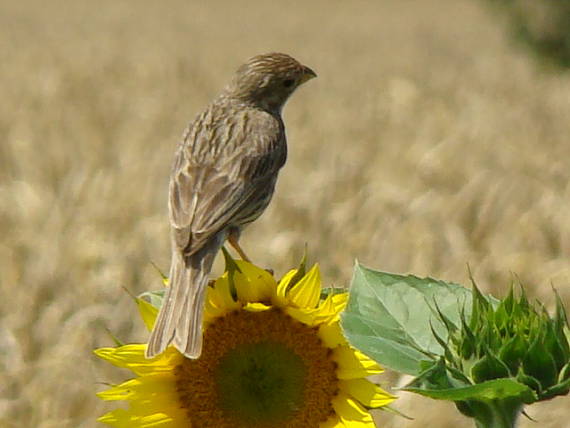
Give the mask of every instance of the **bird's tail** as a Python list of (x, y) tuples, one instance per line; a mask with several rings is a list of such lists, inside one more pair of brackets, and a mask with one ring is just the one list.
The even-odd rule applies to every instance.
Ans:
[(199, 358), (202, 348), (202, 321), (206, 288), (210, 271), (218, 248), (204, 248), (193, 255), (186, 257), (174, 250), (169, 279), (169, 285), (147, 346), (146, 357), (151, 358), (161, 354), (171, 342), (182, 354), (189, 358)]

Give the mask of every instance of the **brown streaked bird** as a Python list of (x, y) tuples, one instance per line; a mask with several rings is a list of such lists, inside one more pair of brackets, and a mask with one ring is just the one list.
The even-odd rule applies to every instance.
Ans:
[(254, 56), (238, 69), (234, 77), (221, 93), (190, 125), (176, 151), (169, 184), (169, 206), (172, 254), (169, 285), (148, 344), (146, 355), (148, 359), (159, 354), (171, 343), (188, 358), (199, 358), (202, 347), (202, 316), (208, 277), (215, 257), (226, 239), (243, 258), (248, 260), (238, 244), (240, 233), (245, 225), (257, 219), (263, 212), (271, 200), (279, 171), (286, 161), (287, 151), (285, 131), (281, 111), (289, 96), (303, 83), (316, 76), (315, 72), (282, 52)]

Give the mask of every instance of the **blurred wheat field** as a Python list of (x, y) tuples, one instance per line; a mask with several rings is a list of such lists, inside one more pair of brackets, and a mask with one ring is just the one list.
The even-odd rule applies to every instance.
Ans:
[[(510, 44), (499, 19), (470, 0), (379, 1), (205, 2), (99, 1), (1, 2), (0, 7), (0, 291), (0, 427), (92, 427), (107, 407), (94, 397), (103, 382), (117, 382), (128, 376), (94, 359), (91, 349), (112, 344), (106, 328), (125, 341), (146, 341), (147, 335), (125, 288), (135, 294), (161, 285), (151, 261), (167, 272), (170, 257), (166, 203), (168, 173), (175, 145), (189, 120), (221, 89), (238, 65), (248, 57), (266, 51), (286, 51), (316, 70), (319, 76), (295, 95), (285, 108), (290, 154), (271, 207), (243, 236), (242, 243), (256, 262), (281, 274), (299, 259), (307, 242), (311, 261), (320, 262), (326, 283), (347, 286), (355, 258), (376, 269), (427, 275), (468, 284), (467, 263), (482, 289), (500, 296), (516, 274), (532, 295), (553, 306), (552, 284), (570, 307), (570, 75), (547, 72)], [(471, 422), (455, 413), (453, 406), (402, 393), (395, 407), (416, 419), (409, 421), (382, 413), (378, 417), (379, 427), (470, 426)], [(568, 427), (568, 396), (526, 409), (543, 427)], [(385, 388), (402, 382), (390, 372), (381, 378)], [(520, 427), (537, 426), (524, 419)]]

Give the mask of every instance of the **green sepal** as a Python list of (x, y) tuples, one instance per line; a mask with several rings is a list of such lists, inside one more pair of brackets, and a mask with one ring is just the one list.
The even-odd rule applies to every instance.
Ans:
[(570, 362), (568, 362), (560, 371), (558, 380), (559, 382), (563, 382), (569, 379), (570, 379)]
[(105, 330), (114, 343), (116, 347), (119, 347), (124, 345), (124, 342), (123, 342), (114, 335), (108, 327), (105, 327)]
[(547, 389), (540, 395), (540, 400), (544, 400), (552, 398), (558, 395), (567, 395), (570, 391), (570, 377), (564, 381), (558, 383)]
[(522, 362), (524, 373), (537, 379), (540, 383), (543, 389), (549, 388), (556, 383), (557, 377), (557, 372), (555, 363), (553, 357), (547, 353), (544, 347), (544, 343), (541, 339), (542, 334), (539, 334), (531, 344)]
[(137, 298), (142, 299), (151, 304), (154, 308), (160, 309), (162, 306), (163, 300), (166, 292), (165, 288), (160, 290), (152, 291), (147, 291), (139, 294)]
[[(291, 279), (287, 287), (288, 291), (290, 289), (296, 284), (304, 277), (306, 273), (307, 259), (307, 245), (305, 245), (305, 247), (304, 252), (296, 272)], [(321, 296), (323, 296), (322, 293)], [(326, 296), (323, 297), (326, 298)]]
[(430, 329), (434, 337), (443, 349), (443, 355), (445, 359), (450, 360), (454, 358), (453, 352), (444, 339), (440, 337), (433, 327), (433, 326), (430, 320)]
[(543, 349), (551, 356), (554, 362), (556, 372), (562, 369), (564, 365), (568, 362), (569, 355), (570, 353), (564, 351), (564, 343), (566, 343), (566, 338), (558, 333), (556, 324), (551, 322), (546, 321), (546, 327), (547, 331), (544, 337)]
[(484, 351), (486, 355), (471, 367), (471, 377), (475, 383), (478, 383), (494, 379), (509, 377), (511, 374), (508, 367), (489, 350)]
[(479, 327), (479, 323), (484, 321), (485, 315), (491, 309), (491, 305), (483, 295), (477, 286), (472, 275), (470, 278), (472, 285), (472, 295), (473, 293), (472, 305), (471, 322), (470, 326), (474, 331)]
[(526, 385), (534, 391), (537, 395), (539, 397), (542, 391), (542, 388), (539, 381), (535, 378), (526, 374), (522, 371), (522, 367), (521, 367), (518, 374), (517, 373), (516, 380), (519, 382)]
[(378, 410), (387, 412), (404, 418), (405, 419), (410, 420), (414, 420), (414, 418), (405, 414), (389, 405), (385, 405), (379, 408), (373, 408), (365, 406), (362, 407), (364, 407), (368, 410)]
[(237, 271), (241, 273), (241, 270), (235, 260), (230, 253), (225, 247), (226, 246), (222, 246), (222, 253), (224, 257), (225, 267), (225, 272), (229, 272), (228, 273), (233, 275), (233, 273)]
[(151, 264), (158, 273), (160, 276), (164, 285), (167, 286), (169, 280), (166, 274), (164, 274), (162, 270), (153, 262), (151, 260)]
[(556, 310), (554, 318), (554, 323), (558, 338), (559, 338), (559, 343), (562, 348), (564, 354), (569, 358), (570, 354), (570, 330), (567, 317), (566, 311), (558, 292), (554, 290), (556, 298)]
[(458, 342), (459, 347), (458, 350), (459, 355), (462, 359), (467, 360), (471, 358), (473, 354), (479, 354), (479, 348), (481, 342), (482, 342), (481, 338), (476, 338), (467, 320), (463, 311), (461, 313), (461, 333), (462, 337)]
[(323, 300), (332, 295), (333, 296), (338, 294), (342, 294), (347, 292), (347, 289), (340, 287), (325, 287), (327, 288), (322, 288), (320, 297), (322, 301)]
[(456, 388), (462, 388), (470, 384), (463, 379), (457, 379), (449, 373), (447, 365), (444, 358), (439, 358), (438, 360), (429, 362), (425, 361), (423, 362), (422, 367), (423, 371), (409, 383), (401, 389), (407, 391), (416, 392), (430, 397), (421, 391), (428, 391), (428, 394), (435, 391), (450, 391)]
[(511, 373), (513, 373), (517, 371), (520, 364), (525, 355), (528, 350), (527, 346), (524, 340), (521, 336), (517, 334), (507, 341), (501, 348), (499, 352), (498, 358), (505, 363), (508, 367)]
[[(434, 299), (433, 303), (436, 310), (437, 311), (438, 319), (442, 321), (446, 328), (449, 335), (452, 335), (458, 331), (458, 328), (456, 324), (448, 317), (445, 314), (440, 308), (437, 301)], [(433, 325), (429, 324), (433, 331), (436, 331), (433, 329)]]
[(228, 280), (230, 292), (234, 300), (237, 300), (237, 290), (235, 286), (235, 281), (234, 277), (236, 272), (241, 272), (241, 270), (236, 262), (227, 249), (222, 245), (222, 252), (224, 257), (225, 265), (225, 271), (228, 275)]

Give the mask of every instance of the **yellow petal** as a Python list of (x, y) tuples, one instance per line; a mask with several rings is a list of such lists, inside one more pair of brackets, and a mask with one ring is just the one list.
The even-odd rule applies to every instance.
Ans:
[(228, 273), (226, 272), (216, 280), (213, 287), (208, 287), (207, 292), (204, 315), (204, 322), (207, 324), (214, 319), (223, 316), (229, 312), (240, 308), (241, 307), (240, 303), (235, 301), (231, 294), (230, 285), (228, 278)]
[(332, 295), (332, 301), (336, 312), (339, 313), (345, 308), (348, 302), (349, 295), (348, 292), (342, 292), (344, 293), (339, 293)]
[(297, 273), (299, 269), (292, 269), (283, 276), (279, 282), (277, 289), (277, 293), (276, 294), (277, 298), (281, 304), (286, 304), (286, 297), (287, 291), (290, 285), (290, 283)]
[(366, 409), (354, 400), (341, 392), (339, 395), (332, 400), (333, 407), (335, 411), (339, 416), (345, 427), (350, 428), (375, 428), (375, 425), (371, 415)]
[(172, 347), (167, 348), (165, 352), (152, 359), (145, 359), (146, 344), (129, 344), (115, 348), (101, 348), (94, 351), (97, 356), (105, 360), (118, 367), (127, 368), (139, 375), (171, 371), (179, 362), (183, 358), (181, 354)]
[(345, 307), (348, 300), (348, 293), (341, 293), (334, 295), (330, 295), (314, 310), (316, 311), (315, 318), (315, 324), (330, 323), (336, 322), (340, 320), (340, 314)]
[(329, 295), (319, 306), (318, 309), (322, 316), (329, 317), (331, 322), (332, 321), (334, 317), (338, 316), (340, 311), (336, 308), (333, 300), (333, 296)]
[(320, 300), (321, 288), (321, 279), (318, 264), (315, 264), (311, 270), (292, 287), (287, 294), (287, 297), (290, 303), (300, 308), (316, 308)]
[(124, 409), (118, 409), (107, 413), (97, 419), (97, 421), (114, 427), (125, 428), (133, 425), (129, 425), (126, 423), (130, 423), (130, 416), (128, 412)]
[(245, 310), (251, 312), (260, 312), (265, 311), (271, 309), (271, 306), (266, 305), (262, 303), (248, 303), (242, 308)]
[(106, 390), (97, 393), (98, 397), (105, 401), (128, 400), (142, 400), (140, 401), (150, 400), (155, 404), (159, 401), (163, 401), (167, 405), (177, 402), (176, 387), (176, 379), (172, 373), (160, 373), (156, 375), (148, 375), (135, 378), (124, 382), (118, 385), (113, 386)]
[(334, 322), (338, 322), (340, 318), (339, 313), (344, 307), (342, 303), (342, 297), (344, 296), (339, 295), (340, 299), (335, 299), (335, 296), (328, 296), (323, 303), (316, 308), (309, 308), (289, 306), (285, 305), (285, 312), (292, 317), (301, 322), (309, 326), (315, 326), (327, 323), (331, 324)]
[(298, 321), (306, 325), (310, 326), (314, 326), (319, 324), (319, 318), (318, 320), (319, 311), (316, 309), (310, 309), (298, 308), (289, 306), (285, 306), (284, 310), (286, 314), (287, 314)]
[(334, 416), (330, 417), (327, 421), (319, 424), (319, 428), (344, 428), (345, 426), (344, 424), (336, 413), (335, 412)]
[(346, 345), (347, 341), (343, 335), (338, 320), (337, 322), (321, 324), (319, 327), (318, 334), (324, 345), (325, 346), (332, 349), (342, 345)]
[(330, 323), (334, 321), (338, 321), (340, 318), (340, 314), (345, 307), (348, 300), (348, 293), (338, 293), (340, 294), (330, 295), (320, 304), (318, 308), (319, 314), (319, 318), (324, 322)]
[(131, 428), (135, 427), (150, 428), (174, 428), (182, 426), (190, 427), (190, 421), (181, 414), (179, 418), (163, 413), (156, 413), (148, 415), (141, 415), (133, 414), (131, 411), (123, 409), (117, 409), (98, 418), (97, 421), (118, 428)]
[(140, 298), (136, 298), (136, 302), (139, 310), (140, 315), (145, 325), (150, 332), (153, 327), (158, 313), (158, 309), (145, 300)]
[(242, 260), (235, 260), (240, 270), (234, 273), (234, 282), (239, 301), (243, 303), (254, 302), (270, 302), (274, 296), (277, 287), (277, 283), (271, 274), (265, 270)]
[(218, 306), (221, 306), (233, 309), (237, 309), (240, 305), (235, 301), (230, 287), (230, 283), (228, 277), (228, 273), (226, 272), (219, 278), (215, 281), (214, 286), (208, 288), (208, 294), (212, 293), (212, 296), (215, 296)]
[(383, 371), (377, 363), (367, 357), (359, 351), (349, 347), (350, 346), (339, 346), (333, 350), (333, 358), (338, 364), (337, 375), (339, 379), (345, 379), (364, 378), (370, 375), (381, 373)]
[[(102, 400), (124, 400), (129, 401), (129, 407), (127, 411), (122, 410), (109, 413), (98, 420), (115, 426), (136, 427), (143, 426), (148, 427), (187, 426), (185, 412), (180, 408), (176, 388), (176, 379), (172, 372), (168, 372), (151, 375), (147, 375), (135, 378), (96, 394)], [(169, 425), (176, 422), (179, 424)]]
[(359, 379), (340, 380), (339, 383), (340, 389), (357, 400), (366, 407), (375, 408), (385, 406), (394, 401), (397, 398), (366, 379), (358, 378)]
[(126, 428), (134, 426), (133, 421), (134, 415), (130, 414), (127, 410), (123, 409), (118, 409), (107, 413), (97, 419), (98, 422), (104, 423), (111, 426), (121, 428)]

